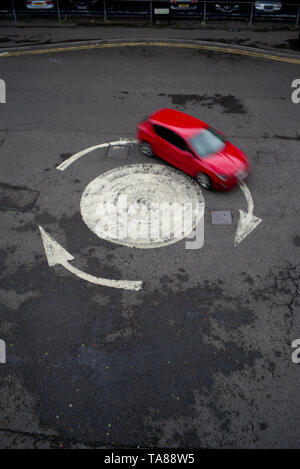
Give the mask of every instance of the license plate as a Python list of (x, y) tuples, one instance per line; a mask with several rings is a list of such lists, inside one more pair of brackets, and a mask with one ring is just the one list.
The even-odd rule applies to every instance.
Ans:
[(187, 4), (179, 4), (179, 7), (183, 8), (187, 8), (191, 5)]
[(33, 4), (36, 6), (44, 5), (44, 2), (34, 2)]

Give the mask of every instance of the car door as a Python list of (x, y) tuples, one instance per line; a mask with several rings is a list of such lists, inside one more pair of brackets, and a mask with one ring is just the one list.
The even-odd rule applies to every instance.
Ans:
[(200, 167), (199, 161), (194, 155), (192, 151), (189, 147), (186, 141), (179, 135), (175, 132), (172, 132), (171, 139), (171, 144), (176, 148), (176, 152), (174, 155), (173, 165), (190, 175), (195, 176), (199, 171), (199, 165)]
[(156, 154), (163, 159), (167, 161), (174, 166), (191, 175), (194, 176), (197, 174), (199, 165), (197, 158), (193, 155), (187, 144), (183, 138), (175, 132), (162, 126), (158, 125), (154, 125), (155, 133), (159, 136), (158, 147), (156, 150)]
[(172, 134), (174, 134), (170, 130), (163, 126), (157, 124), (153, 124), (154, 131), (156, 136), (152, 146), (156, 155), (166, 161), (173, 165), (177, 158), (176, 153), (177, 153), (177, 149), (172, 143), (173, 138)]

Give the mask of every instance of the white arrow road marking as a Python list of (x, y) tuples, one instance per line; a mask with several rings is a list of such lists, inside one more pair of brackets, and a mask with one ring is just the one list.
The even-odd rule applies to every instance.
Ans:
[(126, 139), (121, 139), (118, 141), (104, 143), (93, 146), (83, 150), (73, 155), (64, 161), (58, 166), (57, 167), (58, 170), (63, 171), (77, 160), (83, 156), (97, 149), (103, 148), (111, 146), (125, 145), (133, 143), (137, 143), (137, 140), (131, 139), (132, 140)]
[(248, 207), (246, 212), (240, 209), (240, 217), (237, 228), (234, 242), (234, 246), (236, 246), (244, 239), (259, 225), (262, 220), (259, 218), (253, 215), (253, 211), (254, 207), (253, 199), (249, 189), (245, 183), (246, 182), (240, 182), (239, 185), (246, 199)]
[[(262, 220), (259, 218), (253, 215), (253, 210), (254, 206), (252, 197), (249, 189), (244, 182), (240, 182), (239, 186), (243, 193), (246, 199), (248, 207), (247, 212), (240, 210), (240, 217), (237, 228), (234, 243), (235, 247), (244, 239), (259, 225)], [(121, 139), (117, 141), (104, 143), (93, 146), (83, 150), (73, 155), (69, 158), (60, 164), (57, 168), (58, 170), (63, 171), (80, 158), (85, 155), (97, 149), (112, 146), (124, 145), (133, 144), (137, 143), (137, 140), (131, 139), (125, 139), (121, 138)]]
[(98, 285), (128, 290), (141, 290), (142, 286), (142, 282), (140, 281), (113, 280), (96, 277), (86, 273), (80, 270), (68, 262), (74, 260), (74, 257), (67, 251), (57, 242), (40, 226), (39, 227), (48, 263), (50, 267), (56, 265), (61, 265), (69, 271), (84, 280), (92, 283)]

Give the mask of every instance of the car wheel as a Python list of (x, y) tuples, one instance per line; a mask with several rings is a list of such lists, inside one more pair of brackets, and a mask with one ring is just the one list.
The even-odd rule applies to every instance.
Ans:
[(140, 143), (140, 150), (143, 155), (150, 157), (154, 157), (154, 153), (151, 146), (148, 142), (143, 141), (143, 142)]
[(196, 178), (197, 181), (200, 186), (208, 190), (209, 190), (212, 188), (212, 184), (210, 179), (209, 176), (204, 173), (198, 173), (197, 177)]

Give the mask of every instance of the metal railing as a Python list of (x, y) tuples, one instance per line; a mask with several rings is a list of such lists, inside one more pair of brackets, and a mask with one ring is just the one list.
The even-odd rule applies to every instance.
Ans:
[[(152, 25), (157, 20), (166, 18), (171, 24), (172, 20), (183, 18), (198, 19), (204, 23), (212, 19), (240, 19), (248, 21), (250, 25), (255, 21), (263, 20), (282, 21), (292, 22), (299, 26), (300, 20), (300, 3), (282, 3), (282, 7), (280, 12), (257, 12), (254, 1), (228, 1), (224, 2), (215, 0), (198, 0), (196, 9), (174, 9), (170, 8), (170, 2), (163, 0), (99, 0), (91, 9), (83, 10), (76, 9), (74, 5), (68, 0), (55, 0), (55, 4), (53, 9), (46, 10), (40, 9), (26, 9), (26, 4), (25, 0), (1, 0), (0, 17), (8, 16), (12, 17), (16, 23), (20, 18), (31, 16), (56, 16), (59, 22), (61, 22), (70, 17), (95, 17), (102, 18), (106, 22), (114, 18), (144, 18), (149, 20)], [(155, 12), (162, 7), (169, 10), (168, 15), (160, 15)]]

